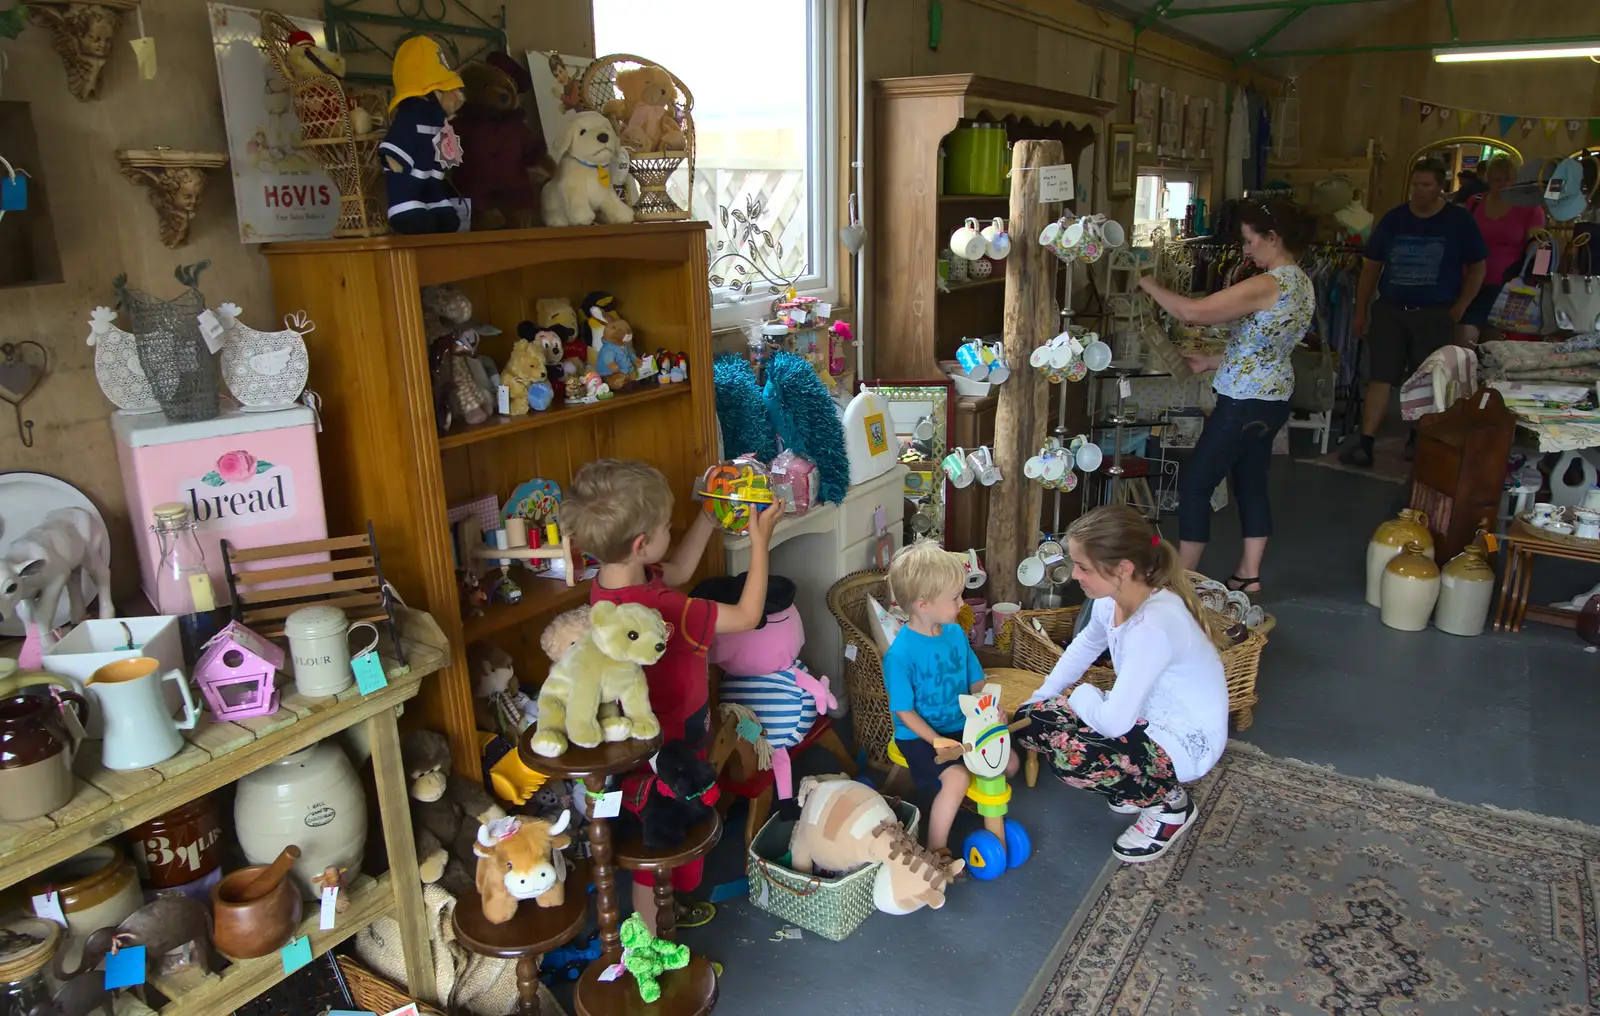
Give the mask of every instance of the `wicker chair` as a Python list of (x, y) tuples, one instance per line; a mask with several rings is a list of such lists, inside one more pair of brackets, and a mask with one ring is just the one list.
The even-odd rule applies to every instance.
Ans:
[[(669, 114), (686, 139), (685, 151), (630, 152), (629, 172), (639, 185), (640, 193), (634, 208), (636, 219), (644, 221), (681, 220), (691, 218), (695, 164), (695, 131), (692, 114), (693, 95), (681, 79), (667, 71), (672, 80), (676, 93), (672, 98)], [(628, 54), (614, 54), (596, 58), (586, 68), (580, 86), (580, 93), (586, 109), (603, 112), (606, 103), (624, 98), (616, 85), (617, 73), (641, 67), (661, 66), (644, 58)], [(680, 166), (685, 166), (685, 203), (681, 207), (668, 192), (668, 183)], [(618, 123), (619, 132), (626, 125)]]
[(869, 632), (873, 629), (867, 600), (874, 597), (881, 605), (888, 602), (886, 571), (870, 570), (851, 574), (837, 581), (826, 595), (829, 609), (840, 625), (846, 652), (845, 681), (850, 703), (856, 748), (864, 750), (872, 761), (882, 766), (891, 766), (886, 749), (893, 736), (893, 719), (889, 710), (880, 651)]

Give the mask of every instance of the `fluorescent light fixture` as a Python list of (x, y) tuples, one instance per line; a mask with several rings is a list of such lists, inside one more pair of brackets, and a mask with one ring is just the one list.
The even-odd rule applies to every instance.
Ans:
[(1600, 39), (1589, 43), (1559, 45), (1531, 45), (1518, 47), (1514, 44), (1503, 48), (1481, 47), (1457, 47), (1434, 49), (1433, 56), (1434, 62), (1451, 63), (1593, 57), (1600, 57)]

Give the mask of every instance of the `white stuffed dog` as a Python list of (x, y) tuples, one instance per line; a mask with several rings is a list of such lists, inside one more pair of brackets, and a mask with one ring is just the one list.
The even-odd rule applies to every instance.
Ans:
[(550, 146), (549, 154), (557, 163), (556, 176), (542, 189), (541, 200), (544, 223), (548, 226), (590, 225), (598, 221), (615, 224), (631, 223), (635, 212), (614, 192), (611, 171), (619, 152), (620, 143), (615, 125), (605, 116), (597, 112), (582, 111), (568, 116), (559, 135)]

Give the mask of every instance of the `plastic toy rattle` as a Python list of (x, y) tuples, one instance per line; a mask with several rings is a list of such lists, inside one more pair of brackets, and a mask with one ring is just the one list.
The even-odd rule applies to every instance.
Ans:
[(759, 505), (771, 505), (774, 500), (766, 467), (754, 457), (743, 456), (712, 466), (703, 476), (697, 496), (702, 499), (704, 512), (726, 532), (742, 535), (747, 531)]
[(944, 749), (935, 756), (939, 762), (946, 762), (960, 756), (971, 773), (971, 782), (967, 794), (984, 820), (984, 828), (970, 833), (962, 843), (967, 868), (978, 880), (994, 880), (1009, 869), (1020, 867), (1031, 857), (1031, 839), (1020, 824), (1005, 817), (1011, 793), (1005, 772), (1011, 753), (1011, 730), (1026, 727), (1030, 721), (1024, 718), (1009, 725), (1002, 722), (1000, 710), (1001, 686), (987, 683), (979, 696), (963, 695), (959, 697), (960, 708), (966, 718), (960, 749)]

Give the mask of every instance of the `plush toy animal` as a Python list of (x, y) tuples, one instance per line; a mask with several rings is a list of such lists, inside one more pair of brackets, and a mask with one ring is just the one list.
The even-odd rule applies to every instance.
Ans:
[(102, 620), (116, 616), (110, 588), (110, 551), (107, 531), (91, 512), (76, 506), (51, 510), (40, 523), (13, 541), (0, 561), (0, 618), (26, 615), (25, 620), (36, 620), (43, 634), (56, 625), (62, 594), (66, 594), (71, 622), (82, 622), (86, 616), (81, 576), (86, 573), (93, 582)]
[(677, 90), (672, 75), (661, 66), (647, 65), (619, 72), (616, 77), (616, 87), (623, 97), (606, 102), (601, 110), (617, 124), (622, 134), (622, 144), (633, 152), (684, 152), (687, 148), (686, 139), (673, 114)]
[(666, 625), (658, 612), (641, 604), (601, 602), (590, 607), (591, 629), (555, 664), (540, 691), (538, 729), (530, 744), (534, 752), (545, 757), (558, 757), (568, 749), (568, 743), (594, 748), (604, 741), (654, 738), (661, 728), (651, 709), (643, 666), (655, 663), (665, 652), (668, 634)]
[(612, 186), (611, 167), (616, 162), (620, 148), (615, 126), (602, 114), (584, 111), (566, 117), (550, 145), (550, 154), (557, 166), (554, 179), (541, 192), (541, 205), (546, 226), (592, 225), (597, 221), (615, 224), (632, 223), (635, 211), (624, 203)]
[(501, 372), (502, 382), (508, 390), (510, 415), (515, 416), (525, 415), (531, 410), (540, 411), (549, 408), (553, 395), (542, 350), (526, 339), (519, 339), (513, 345), (510, 356)]
[(637, 802), (636, 812), (642, 827), (642, 839), (647, 848), (666, 849), (681, 846), (692, 828), (710, 817), (719, 798), (716, 769), (685, 741), (672, 741), (663, 746), (651, 761), (651, 771), (625, 780), (624, 800)]
[(925, 906), (937, 910), (945, 904), (944, 886), (964, 868), (964, 862), (957, 858), (946, 867), (909, 835), (889, 804), (872, 788), (842, 776), (808, 777), (801, 781), (797, 798), (802, 810), (791, 841), (792, 870), (809, 875), (817, 866), (830, 872), (847, 873), (873, 862), (883, 862), (874, 880), (874, 903), (881, 912), (906, 915)]
[(557, 663), (574, 647), (579, 644), (592, 625), (590, 606), (580, 606), (564, 612), (550, 622), (540, 635), (540, 645), (552, 663)]
[[(477, 353), (479, 337), (501, 334), (497, 327), (473, 320), (472, 302), (460, 288), (452, 284), (423, 287), (422, 294), (425, 332), (430, 342), (431, 359), (437, 365), (434, 379), (436, 403), (441, 385), (447, 392), (449, 412), (446, 417), (474, 424), (484, 422), (494, 411), (498, 371), (492, 360)], [(448, 429), (449, 422), (441, 423), (441, 432)]]
[(472, 203), (474, 229), (528, 228), (537, 225), (538, 189), (549, 177), (543, 142), (528, 124), (519, 96), (532, 88), (531, 78), (526, 68), (502, 52), (494, 52), (485, 62), (467, 64), (460, 73), (465, 86), (465, 104), (453, 122), (468, 158), (451, 176), (456, 186)]
[(532, 321), (524, 320), (517, 325), (517, 333), (519, 337), (532, 343), (539, 351), (546, 368), (548, 378), (553, 385), (561, 382), (566, 373), (562, 362), (566, 343), (573, 333), (571, 329), (559, 324), (544, 326), (535, 325)]
[(450, 121), (464, 102), (464, 82), (449, 66), (437, 40), (425, 34), (411, 36), (397, 47), (392, 72), (394, 95), (389, 106), (390, 122), (379, 151), (384, 177), (389, 225), (396, 234), (452, 233), (470, 226), (471, 207), (450, 182), (445, 172), (463, 164), (463, 147)]
[(635, 978), (643, 1003), (650, 1004), (660, 999), (662, 992), (659, 982), (660, 975), (668, 971), (687, 967), (691, 957), (688, 947), (657, 938), (638, 914), (634, 912), (625, 920), (620, 929), (621, 940), (624, 948), (624, 965)]
[(596, 355), (596, 372), (605, 377), (609, 386), (614, 390), (620, 389), (633, 379), (638, 365), (638, 359), (632, 347), (633, 333), (627, 321), (614, 313), (606, 320), (601, 333), (601, 343)]
[(448, 740), (443, 734), (426, 730), (407, 731), (401, 738), (402, 761), (406, 771), (419, 870), (423, 884), (437, 883), (456, 897), (473, 887), (472, 865), (477, 854), (473, 846), (480, 826), (504, 817), (505, 813), (477, 783), (453, 774)]
[(538, 328), (550, 328), (554, 326), (561, 326), (575, 333), (578, 325), (577, 312), (570, 299), (564, 297), (540, 298), (535, 303), (535, 320)]
[(477, 858), (476, 887), (481, 897), (485, 916), (491, 923), (502, 924), (512, 919), (521, 900), (533, 900), (541, 908), (558, 907), (564, 902), (566, 859), (561, 851), (571, 842), (566, 833), (570, 812), (563, 811), (554, 822), (522, 816), (503, 817), (480, 827), (473, 848)]

